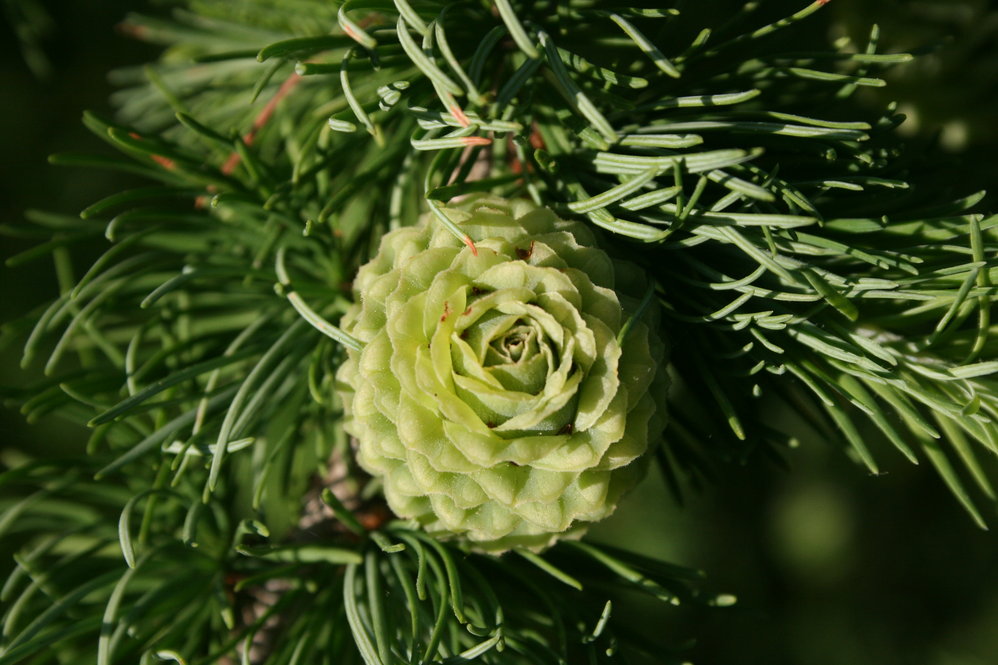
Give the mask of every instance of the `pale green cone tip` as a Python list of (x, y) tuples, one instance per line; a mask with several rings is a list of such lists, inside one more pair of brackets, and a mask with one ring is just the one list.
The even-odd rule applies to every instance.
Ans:
[(665, 345), (654, 330), (655, 308), (647, 309), (618, 344), (618, 333), (634, 313), (646, 284), (637, 267), (611, 260), (584, 224), (560, 219), (552, 212), (523, 201), (477, 198), (443, 211), (476, 242), (477, 255), (432, 218), (384, 235), (378, 254), (360, 270), (354, 283), (355, 303), (341, 321), (341, 328), (364, 343), (363, 351), (351, 351), (337, 373), (337, 385), (345, 407), (347, 431), (356, 439), (360, 466), (382, 480), (389, 505), (399, 517), (416, 520), (432, 533), (465, 539), (475, 550), (497, 553), (513, 548), (544, 549), (563, 537), (579, 537), (589, 524), (607, 517), (644, 472), (644, 454), (665, 426)]

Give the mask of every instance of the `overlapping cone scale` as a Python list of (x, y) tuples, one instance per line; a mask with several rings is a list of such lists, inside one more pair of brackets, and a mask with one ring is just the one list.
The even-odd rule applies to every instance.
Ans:
[(356, 303), (340, 322), (343, 329), (364, 343), (363, 351), (350, 353), (336, 375), (349, 433), (356, 438), (360, 466), (381, 479), (389, 505), (399, 517), (416, 520), (431, 532), (464, 539), (479, 551), (499, 552), (518, 547), (541, 550), (561, 537), (578, 536), (588, 524), (605, 518), (644, 472), (644, 454), (664, 428), (665, 346), (653, 329), (654, 310), (634, 320), (623, 342), (617, 336), (636, 309), (645, 279), (635, 266), (614, 261), (596, 245), (592, 232), (584, 224), (560, 219), (551, 211), (523, 202), (481, 197), (444, 211), (476, 242), (477, 255), (433, 219), (385, 234), (376, 257), (360, 269), (354, 284)]

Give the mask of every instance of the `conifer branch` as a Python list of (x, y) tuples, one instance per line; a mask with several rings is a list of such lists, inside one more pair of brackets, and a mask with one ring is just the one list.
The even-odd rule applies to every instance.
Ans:
[[(194, 663), (351, 659), (355, 662), (600, 662), (616, 652), (682, 655), (614, 620), (631, 589), (667, 603), (712, 604), (695, 573), (649, 559), (588, 544), (565, 544), (541, 559), (472, 557), (407, 525), (387, 522), (376, 491), (353, 466), (332, 383), (346, 338), (334, 324), (350, 303), (350, 280), (389, 228), (411, 225), (451, 199), (477, 191), (528, 198), (604, 230), (607, 246), (652, 274), (673, 348), (672, 420), (657, 459), (677, 489), (721, 464), (817, 435), (846, 444), (873, 474), (880, 470), (872, 428), (912, 461), (927, 459), (978, 523), (987, 523), (978, 506), (995, 498), (983, 458), (998, 452), (998, 330), (990, 314), (998, 277), (998, 217), (980, 212), (980, 196), (942, 193), (893, 132), (901, 119), (892, 105), (873, 115), (850, 100), (858, 88), (883, 86), (880, 70), (910, 57), (876, 51), (877, 36), (852, 50), (787, 52), (769, 38), (826, 5), (820, 0), (784, 20), (761, 27), (747, 12), (715, 35), (685, 23), (682, 13), (588, 3), (313, 2), (306, 0), (189, 0), (166, 19), (132, 15), (125, 24), (133, 36), (165, 46), (159, 63), (116, 72), (118, 117), (85, 116), (84, 123), (120, 155), (56, 155), (53, 163), (138, 173), (154, 184), (103, 198), (76, 218), (36, 213), (27, 229), (44, 243), (11, 262), (29, 263), (104, 233), (110, 246), (77, 284), (32, 318), (23, 357), (46, 358), (47, 379), (22, 406), (29, 419), (60, 409), (94, 426), (86, 460), (28, 462), (0, 476), (5, 508), (0, 531), (26, 543), (2, 592), (6, 609), (0, 665), (35, 656), (54, 643), (77, 659), (96, 652), (100, 664), (157, 658)], [(318, 475), (342, 465), (350, 494), (331, 499), (333, 516), (320, 528), (302, 528), (300, 510)], [(788, 432), (768, 422), (760, 403), (771, 397), (791, 405), (813, 430)], [(3, 486), (30, 497), (16, 502)]]

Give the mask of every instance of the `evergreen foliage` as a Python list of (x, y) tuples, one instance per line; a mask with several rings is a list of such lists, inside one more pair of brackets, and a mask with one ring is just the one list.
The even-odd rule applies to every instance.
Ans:
[[(135, 172), (151, 184), (103, 198), (76, 217), (39, 212), (15, 232), (39, 238), (38, 246), (8, 262), (12, 267), (53, 256), (63, 290), (50, 307), (8, 327), (8, 338), (22, 337), (25, 363), (43, 363), (48, 378), (21, 396), (28, 419), (59, 411), (94, 427), (84, 458), (26, 460), (0, 477), (0, 535), (21, 545), (0, 597), (4, 607), (0, 661), (181, 662), (537, 663), (682, 661), (683, 638), (643, 634), (616, 617), (649, 599), (704, 607), (726, 601), (702, 590), (699, 573), (587, 542), (562, 544), (547, 554), (474, 555), (389, 518), (375, 484), (355, 467), (332, 383), (347, 337), (334, 325), (350, 305), (350, 280), (389, 229), (414, 224), (425, 213), (472, 245), (446, 213), (445, 203), (474, 191), (526, 198), (599, 229), (606, 250), (645, 267), (665, 314), (661, 333), (672, 345), (670, 423), (655, 458), (676, 493), (709, 477), (717, 464), (780, 451), (799, 440), (822, 438), (844, 445), (871, 473), (879, 472), (870, 430), (913, 461), (927, 458), (976, 522), (995, 493), (980, 458), (998, 453), (997, 324), (992, 320), (998, 217), (977, 211), (983, 195), (939, 191), (930, 161), (901, 144), (894, 131), (902, 119), (893, 106), (872, 113), (853, 99), (860, 89), (884, 86), (880, 71), (911, 56), (879, 52), (876, 27), (865, 44), (803, 50), (785, 36), (829, 2), (820, 0), (781, 19), (771, 3), (746, 3), (719, 22), (718, 2), (678, 3), (675, 9), (624, 7), (603, 1), (458, 3), (396, 0), (190, 0), (174, 3), (170, 18), (128, 17), (129, 32), (165, 47), (159, 63), (115, 73), (117, 118), (85, 114), (84, 123), (121, 155), (56, 154), (54, 164)], [(101, 257), (81, 270), (73, 262), (74, 245), (103, 236), (110, 243)], [(771, 401), (786, 403), (801, 417), (783, 427), (766, 418)]]

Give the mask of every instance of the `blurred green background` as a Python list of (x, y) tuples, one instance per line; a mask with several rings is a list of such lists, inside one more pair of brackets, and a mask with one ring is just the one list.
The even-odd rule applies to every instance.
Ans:
[[(682, 508), (668, 495), (660, 478), (650, 478), (613, 519), (595, 529), (594, 537), (707, 571), (710, 589), (736, 595), (740, 601), (731, 608), (685, 614), (678, 633), (699, 635), (690, 659), (701, 665), (767, 664), (878, 665), (993, 665), (998, 662), (998, 537), (977, 529), (928, 466), (915, 467), (884, 446), (879, 449), (884, 476), (872, 478), (838, 449), (807, 442), (786, 456), (786, 470), (764, 458), (719, 470), (715, 485), (687, 494)], [(15, 224), (30, 207), (72, 214), (100, 197), (134, 184), (113, 173), (50, 168), (45, 156), (58, 151), (104, 149), (78, 122), (83, 109), (110, 111), (108, 70), (153, 59), (158, 49), (119, 35), (114, 26), (129, 11), (158, 10), (135, 0), (95, 0), (87, 2), (4, 0), (4, 19), (0, 34), (0, 129), (0, 223)], [(961, 183), (969, 191), (998, 183), (998, 2), (982, 0), (837, 0), (812, 29), (863, 43), (871, 22), (879, 22), (887, 50), (927, 48), (925, 57), (890, 74), (891, 87), (869, 98), (870, 104), (898, 100), (911, 119), (902, 128), (917, 145), (937, 138), (950, 160), (940, 177)], [(14, 409), (0, 410), (0, 470), (22, 449), (36, 455), (79, 450), (85, 435), (74, 426), (49, 420), (28, 426)], [(58, 290), (51, 262), (45, 259), (0, 273), (0, 320), (11, 321), (37, 307)], [(0, 385), (27, 387), (36, 375), (18, 370), (18, 346), (6, 345), (0, 352)], [(30, 239), (3, 237), (2, 253), (5, 258), (32, 246)], [(21, 20), (30, 8), (42, 10), (26, 27)]]

